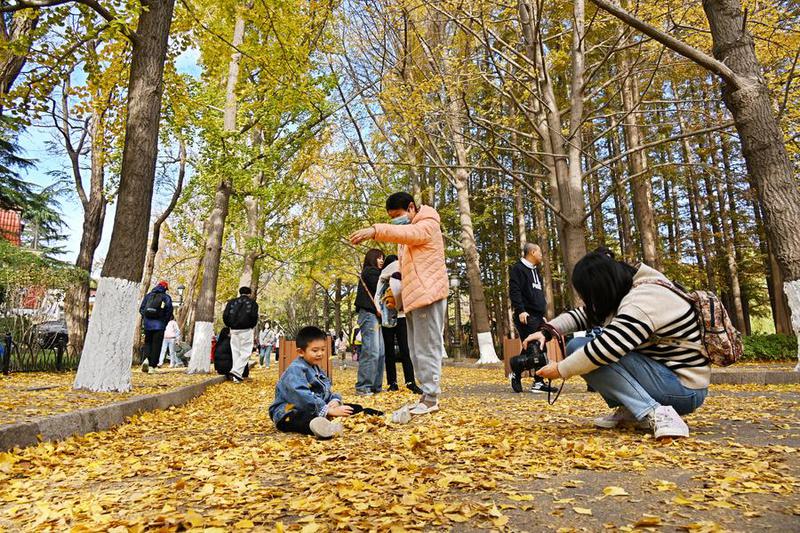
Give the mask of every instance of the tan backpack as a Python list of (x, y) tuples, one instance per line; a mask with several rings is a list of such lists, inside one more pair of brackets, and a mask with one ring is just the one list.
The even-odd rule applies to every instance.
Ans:
[[(740, 332), (734, 327), (724, 306), (717, 295), (708, 291), (688, 291), (679, 285), (666, 279), (645, 280), (634, 284), (634, 287), (644, 284), (652, 284), (659, 285), (668, 289), (690, 303), (694, 309), (699, 322), (701, 334), (701, 342), (711, 363), (718, 366), (728, 366), (736, 362), (743, 353), (742, 337)], [(681, 344), (680, 339), (673, 339), (675, 344)], [(654, 337), (650, 340), (661, 340), (661, 338)]]

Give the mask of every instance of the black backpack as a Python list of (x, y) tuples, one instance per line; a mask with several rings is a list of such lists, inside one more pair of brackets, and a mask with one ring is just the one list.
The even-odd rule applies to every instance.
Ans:
[(258, 321), (258, 308), (257, 304), (253, 299), (246, 297), (239, 297), (228, 302), (223, 314), (223, 320), (226, 326), (234, 330), (249, 329), (255, 327)]
[(144, 317), (150, 319), (162, 319), (166, 309), (166, 295), (162, 292), (152, 292), (146, 297), (144, 308)]
[[(221, 330), (218, 336), (214, 351), (214, 367), (218, 374), (222, 375), (226, 375), (230, 373), (232, 369), (232, 351), (230, 343), (230, 330), (226, 327)], [(249, 364), (244, 368), (243, 377), (248, 377), (249, 373)]]

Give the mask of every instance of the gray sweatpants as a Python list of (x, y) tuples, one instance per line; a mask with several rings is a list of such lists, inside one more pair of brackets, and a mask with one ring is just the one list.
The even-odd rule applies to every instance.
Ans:
[(411, 311), (406, 312), (408, 341), (410, 355), (414, 368), (415, 375), (426, 398), (427, 399), (436, 400), (441, 392), (440, 383), (442, 357), (445, 352), (443, 333), (444, 322), (448, 300), (442, 299), (427, 306)]

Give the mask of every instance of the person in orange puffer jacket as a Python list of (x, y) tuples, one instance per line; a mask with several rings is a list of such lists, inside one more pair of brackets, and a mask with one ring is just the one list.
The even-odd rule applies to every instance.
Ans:
[(423, 393), (418, 403), (409, 407), (408, 412), (412, 415), (428, 414), (439, 410), (438, 399), (441, 391), (440, 384), (442, 357), (445, 352), (443, 335), (448, 293), (448, 277), (445, 262), (445, 250), (439, 215), (433, 207), (425, 206), (418, 207), (412, 196), (404, 192), (397, 192), (388, 197), (386, 205), (387, 214), (392, 218), (391, 224), (379, 224), (357, 231), (350, 236), (350, 243), (357, 244), (372, 239), (381, 242), (397, 243), (403, 287), (402, 300), (407, 322), (409, 350), (417, 378)]

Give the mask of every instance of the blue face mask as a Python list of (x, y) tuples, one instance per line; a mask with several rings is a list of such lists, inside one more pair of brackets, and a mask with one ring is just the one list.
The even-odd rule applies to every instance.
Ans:
[(407, 215), (402, 215), (391, 220), (391, 224), (398, 225), (406, 225), (411, 223), (410, 217)]

